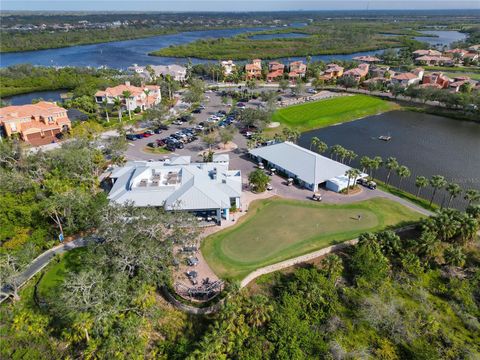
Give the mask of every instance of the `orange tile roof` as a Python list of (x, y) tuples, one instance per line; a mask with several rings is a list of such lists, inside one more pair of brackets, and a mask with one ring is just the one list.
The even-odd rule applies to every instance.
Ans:
[(35, 104), (31, 104), (16, 106), (9, 106), (0, 108), (0, 124), (4, 121), (20, 119), (30, 117), (28, 118), (43, 116), (43, 117), (50, 116), (56, 113), (61, 112), (66, 112), (66, 110), (52, 102), (41, 101), (41, 102)]

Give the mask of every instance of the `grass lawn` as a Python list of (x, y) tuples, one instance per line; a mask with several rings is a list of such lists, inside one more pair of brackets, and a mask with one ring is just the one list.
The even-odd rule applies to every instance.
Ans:
[(364, 95), (354, 95), (350, 96), (345, 96), (297, 105), (295, 105), (280, 109), (274, 113), (272, 121), (278, 122), (301, 131), (307, 131), (357, 119), (363, 117), (397, 109), (399, 105), (377, 98)]
[[(420, 220), (421, 215), (391, 200), (380, 198), (349, 204), (335, 205), (275, 198), (256, 201), (250, 206), (249, 213), (235, 226), (206, 238), (202, 243), (202, 253), (210, 266), (219, 277), (230, 279), (239, 280), (255, 269), (323, 248), (336, 243), (355, 238), (360, 234), (367, 231), (375, 231), (404, 222)], [(361, 220), (356, 219), (361, 214)]]
[(39, 297), (46, 299), (51, 298), (55, 296), (57, 287), (61, 284), (65, 276), (68, 271), (75, 271), (81, 268), (83, 262), (82, 257), (85, 252), (86, 248), (76, 248), (65, 253), (58, 258), (53, 260), (47, 267), (43, 276), (38, 284), (37, 288)]
[(156, 148), (152, 148), (147, 146), (143, 149), (144, 152), (154, 154), (171, 154), (171, 152), (166, 149), (161, 147)]

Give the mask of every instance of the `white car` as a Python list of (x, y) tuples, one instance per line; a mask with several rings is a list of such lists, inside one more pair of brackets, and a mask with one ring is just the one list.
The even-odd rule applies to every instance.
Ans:
[(269, 191), (273, 190), (273, 186), (269, 183), (268, 185), (267, 183), (267, 190)]

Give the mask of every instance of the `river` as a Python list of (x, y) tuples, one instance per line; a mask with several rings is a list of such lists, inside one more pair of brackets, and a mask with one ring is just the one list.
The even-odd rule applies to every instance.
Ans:
[[(315, 136), (324, 141), (330, 146), (337, 144), (354, 151), (360, 156), (351, 165), (359, 168), (359, 158), (364, 155), (371, 157), (380, 156), (384, 159), (390, 156), (396, 157), (400, 164), (408, 167), (412, 173), (411, 178), (403, 181), (402, 189), (415, 193), (415, 177), (421, 175), (428, 177), (438, 174), (444, 176), (450, 181), (458, 183), (465, 189), (470, 188), (480, 189), (480, 124), (467, 121), (462, 121), (434, 115), (404, 111), (394, 111), (338, 125), (303, 133), (299, 140), (299, 144), (307, 148), (310, 146), (311, 138)], [(457, 198), (453, 204), (461, 209), (465, 204), (464, 199)], [(393, 138), (388, 142), (377, 140), (379, 135), (389, 135)], [(377, 176), (381, 179), (385, 179), (386, 171), (379, 171)], [(398, 177), (394, 174), (392, 182), (395, 186), (399, 184)], [(441, 193), (435, 198), (441, 202), (445, 194)], [(428, 197), (431, 193), (427, 187), (423, 193)]]
[[(68, 47), (64, 48), (0, 54), (0, 67), (5, 67), (17, 64), (28, 63), (35, 65), (52, 66), (88, 66), (95, 67), (106, 66), (112, 68), (125, 69), (135, 63), (141, 65), (148, 65), (185, 64), (190, 60), (186, 58), (180, 58), (149, 56), (148, 53), (170, 46), (186, 44), (201, 39), (230, 37), (247, 32), (265, 30), (272, 28), (241, 28), (237, 29), (212, 30), (184, 32), (167, 35), (162, 35), (138, 39)], [(348, 60), (355, 56), (366, 55), (372, 55), (380, 51), (371, 51), (350, 54), (334, 55), (321, 55), (311, 57), (315, 61), (319, 60), (330, 61), (335, 59), (342, 60)], [(204, 63), (210, 60), (191, 58), (192, 63)], [(288, 60), (304, 60), (305, 58), (295, 58)]]

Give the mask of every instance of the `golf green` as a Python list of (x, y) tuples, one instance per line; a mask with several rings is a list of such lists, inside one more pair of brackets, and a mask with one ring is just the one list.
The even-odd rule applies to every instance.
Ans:
[(378, 98), (364, 95), (353, 95), (349, 96), (343, 96), (296, 105), (291, 106), (277, 110), (274, 114), (272, 120), (301, 131), (306, 131), (324, 127), (339, 123), (350, 121), (367, 116), (389, 111), (399, 107), (398, 105)]
[(223, 278), (240, 279), (255, 269), (293, 257), (314, 251), (346, 240), (353, 239), (363, 232), (370, 231), (375, 231), (404, 222), (418, 220), (421, 215), (391, 200), (380, 198), (354, 203), (338, 205), (299, 201), (287, 200), (275, 198), (257, 201), (252, 204), (248, 214), (235, 226), (213, 235), (205, 239), (202, 244), (202, 252), (208, 263), (218, 276)]

